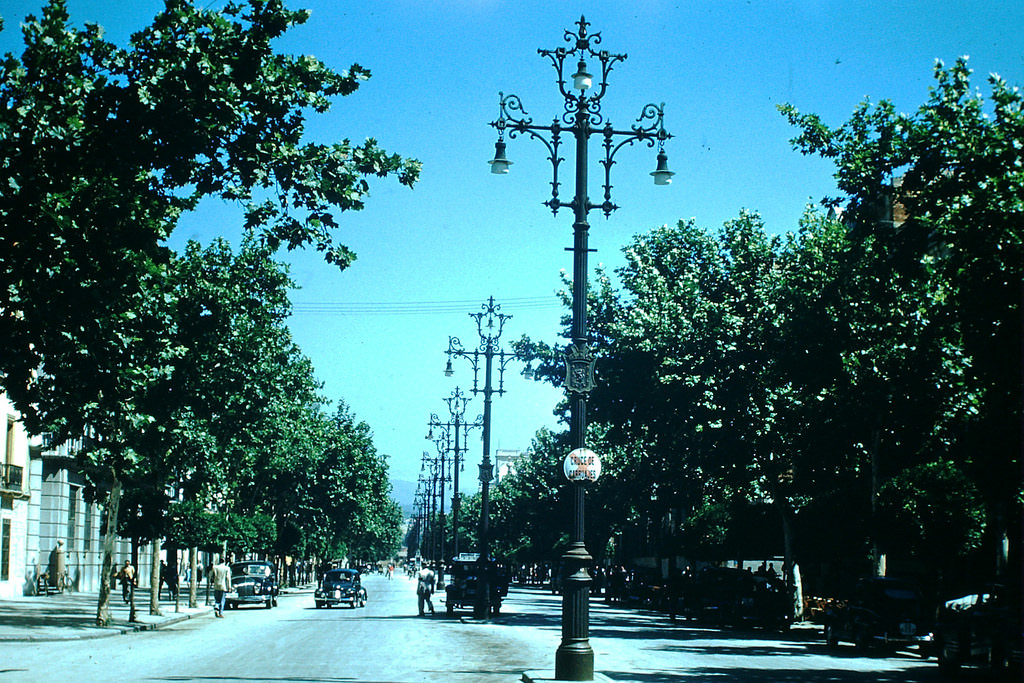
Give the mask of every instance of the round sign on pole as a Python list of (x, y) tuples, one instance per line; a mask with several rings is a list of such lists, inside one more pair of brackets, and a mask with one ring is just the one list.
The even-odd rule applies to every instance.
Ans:
[(568, 454), (563, 463), (564, 474), (568, 480), (581, 482), (588, 481), (593, 482), (597, 480), (601, 472), (601, 464), (599, 456), (591, 450), (584, 448), (574, 450)]

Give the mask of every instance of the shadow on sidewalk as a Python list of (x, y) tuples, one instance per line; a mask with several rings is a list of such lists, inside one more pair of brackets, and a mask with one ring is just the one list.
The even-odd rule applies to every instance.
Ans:
[(130, 607), (125, 604), (119, 591), (111, 594), (110, 606), (111, 620), (107, 627), (97, 627), (96, 620), (99, 597), (97, 593), (61, 593), (33, 596), (0, 601), (0, 641), (45, 641), (99, 637), (133, 631), (154, 629), (212, 612), (212, 608), (204, 605), (201, 596), (196, 608), (189, 608), (186, 593), (176, 612), (174, 602), (160, 601), (160, 615), (149, 615), (150, 593), (148, 589), (137, 589), (135, 595), (136, 621), (129, 621)]

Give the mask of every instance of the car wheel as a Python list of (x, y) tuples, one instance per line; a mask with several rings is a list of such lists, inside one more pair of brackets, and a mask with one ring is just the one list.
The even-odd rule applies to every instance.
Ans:
[(870, 641), (867, 631), (863, 628), (858, 628), (855, 633), (854, 639), (855, 645), (860, 652), (865, 652), (869, 649)]
[(265, 603), (265, 607), (266, 609), (270, 609), (273, 607), (273, 603), (272, 599), (268, 599)]
[(1008, 659), (1005, 654), (1004, 649), (999, 643), (991, 643), (988, 655), (988, 667), (991, 672), (1000, 673), (1008, 670)]
[(946, 652), (945, 647), (940, 646), (938, 653), (938, 665), (940, 673), (944, 676), (951, 676), (956, 674), (961, 667), (961, 663), (957, 657), (950, 657)]
[(323, 603), (320, 601), (316, 601), (315, 603), (315, 607), (316, 609), (320, 609), (323, 607)]

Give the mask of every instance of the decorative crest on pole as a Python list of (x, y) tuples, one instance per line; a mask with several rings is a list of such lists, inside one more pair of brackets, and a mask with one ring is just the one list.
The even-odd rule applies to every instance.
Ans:
[(568, 392), (578, 394), (587, 394), (596, 387), (594, 372), (596, 358), (591, 351), (589, 345), (585, 343), (579, 344), (571, 344), (568, 348), (566, 355), (566, 372), (565, 387)]

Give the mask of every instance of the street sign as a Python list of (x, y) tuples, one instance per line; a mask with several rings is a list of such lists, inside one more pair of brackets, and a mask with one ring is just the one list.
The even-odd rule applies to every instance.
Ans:
[(596, 481), (600, 475), (601, 469), (601, 462), (599, 456), (591, 450), (584, 448), (580, 448), (570, 452), (563, 462), (563, 468), (566, 478), (571, 481)]

